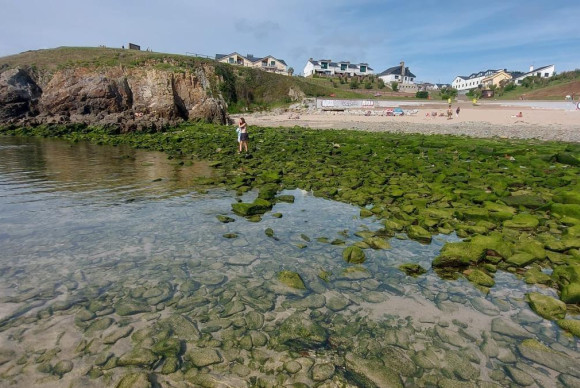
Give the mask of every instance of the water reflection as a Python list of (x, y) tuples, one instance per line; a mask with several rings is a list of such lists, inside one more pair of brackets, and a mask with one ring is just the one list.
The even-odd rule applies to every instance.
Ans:
[(82, 193), (84, 198), (94, 195), (101, 200), (103, 196), (120, 197), (127, 199), (135, 197), (154, 197), (160, 195), (180, 194), (189, 191), (198, 177), (211, 177), (214, 173), (206, 162), (182, 163), (169, 161), (164, 153), (137, 150), (124, 146), (98, 146), (88, 143), (72, 144), (58, 140), (42, 139), (2, 138), (0, 145), (0, 171), (2, 175), (0, 196), (15, 196), (15, 201), (35, 200), (34, 195), (62, 191), (74, 193)]

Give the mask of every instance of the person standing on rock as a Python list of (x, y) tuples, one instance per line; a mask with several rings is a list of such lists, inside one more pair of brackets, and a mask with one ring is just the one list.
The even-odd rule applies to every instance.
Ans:
[(239, 147), (238, 153), (241, 153), (243, 148), (247, 154), (248, 151), (248, 145), (249, 135), (247, 129), (247, 123), (246, 123), (244, 118), (242, 116), (239, 121), (240, 136)]

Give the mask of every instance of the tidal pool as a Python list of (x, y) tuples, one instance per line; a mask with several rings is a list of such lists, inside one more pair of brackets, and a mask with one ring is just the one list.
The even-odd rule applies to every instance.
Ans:
[[(496, 273), (496, 284), (487, 294), (462, 278), (444, 281), (431, 270), (431, 262), (446, 241), (458, 241), (456, 236), (436, 236), (429, 246), (399, 237), (389, 240), (390, 249), (366, 250), (366, 263), (351, 266), (342, 259), (342, 249), (363, 239), (354, 233), (382, 228), (375, 218), (360, 219), (357, 207), (318, 198), (302, 190), (283, 191), (295, 197), (294, 203), (279, 203), (258, 222), (251, 222), (232, 213), (230, 205), (238, 200), (251, 201), (257, 196), (253, 191), (241, 197), (222, 189), (194, 190), (195, 179), (215, 174), (207, 164), (183, 165), (157, 153), (52, 140), (0, 137), (0, 386), (13, 387), (194, 387), (275, 387), (491, 387), (495, 386), (580, 387), (580, 356), (578, 340), (532, 312), (523, 298), (530, 290), (554, 296), (554, 290), (528, 285), (510, 273)], [(277, 280), (281, 270), (297, 272), (307, 289), (291, 289)], [(396, 268), (405, 263), (418, 263), (429, 271), (413, 279)], [(215, 216), (227, 215), (236, 221), (222, 224)]]

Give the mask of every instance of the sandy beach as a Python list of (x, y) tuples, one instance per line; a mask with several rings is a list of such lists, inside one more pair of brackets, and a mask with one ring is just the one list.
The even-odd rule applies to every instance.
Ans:
[[(446, 118), (447, 105), (440, 103), (430, 103), (420, 106), (411, 106), (401, 102), (400, 106), (405, 110), (417, 110), (416, 114), (400, 116), (386, 116), (384, 109), (367, 110), (325, 111), (315, 109), (279, 111), (244, 115), (250, 125), (274, 127), (290, 127), (297, 126), (316, 129), (347, 129), (409, 133), (466, 135), (466, 136), (549, 140), (571, 142), (580, 142), (580, 110), (538, 107), (531, 101), (529, 106), (510, 106), (510, 102), (500, 103), (483, 103), (477, 106), (467, 102), (454, 102), (452, 119)], [(459, 116), (454, 113), (458, 105), (461, 109)], [(521, 112), (523, 117), (516, 117)], [(541, 102), (535, 104), (542, 107)], [(433, 117), (433, 113), (437, 113), (437, 117)], [(444, 118), (438, 115), (444, 113)], [(551, 104), (546, 102), (546, 107)], [(515, 105), (522, 102), (514, 102)]]

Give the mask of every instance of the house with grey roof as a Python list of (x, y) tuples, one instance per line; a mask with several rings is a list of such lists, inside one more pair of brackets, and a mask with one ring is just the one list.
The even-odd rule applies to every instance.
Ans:
[(378, 74), (378, 77), (384, 81), (386, 85), (391, 85), (392, 82), (397, 82), (399, 91), (403, 92), (414, 93), (418, 91), (418, 87), (415, 83), (416, 77), (409, 69), (408, 67), (405, 67), (405, 63), (401, 62), (399, 66), (389, 68)]
[[(521, 74), (517, 74), (517, 78), (512, 72), (512, 77), (514, 77), (514, 84), (520, 85), (526, 77), (535, 76), (542, 78), (548, 78), (552, 77), (555, 73), (555, 65), (551, 64), (553, 65), (549, 65), (534, 69), (534, 66), (530, 66), (529, 72)], [(517, 72), (520, 73), (522, 72)]]
[(374, 74), (374, 70), (366, 63), (360, 63), (356, 64), (349, 61), (338, 61), (336, 62), (329, 59), (314, 60), (313, 58), (310, 58), (304, 68), (303, 73), (305, 77), (314, 76), (315, 74), (327, 76), (340, 76), (344, 75), (351, 76), (361, 76)]
[(257, 68), (266, 71), (285, 75), (289, 75), (288, 70), (288, 66), (284, 60), (278, 59), (270, 55), (263, 57), (256, 57), (250, 53), (244, 56), (236, 52), (226, 55), (217, 53), (215, 59), (220, 62), (235, 65)]

